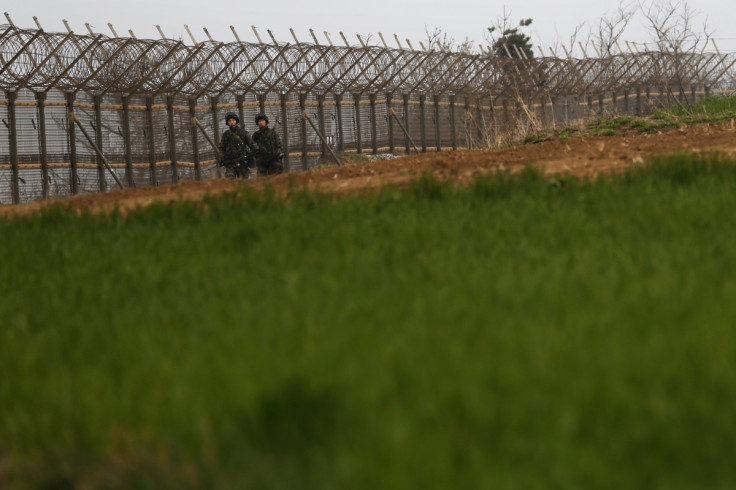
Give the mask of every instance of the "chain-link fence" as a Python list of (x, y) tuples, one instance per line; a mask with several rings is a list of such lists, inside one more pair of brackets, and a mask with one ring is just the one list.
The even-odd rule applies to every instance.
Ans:
[(226, 112), (237, 111), (247, 131), (255, 129), (255, 113), (265, 112), (282, 137), (288, 172), (302, 171), (314, 165), (329, 147), (340, 151), (392, 153), (492, 146), (506, 135), (522, 133), (525, 128), (559, 125), (608, 112), (645, 114), (655, 107), (695, 102), (710, 92), (734, 89), (735, 54), (636, 52), (603, 58), (567, 59), (511, 59), (482, 54), (309, 44), (267, 44), (206, 42), (191, 46), (175, 40), (145, 40), (20, 29), (12, 25), (1, 25), (0, 40), (0, 203), (15, 203), (110, 189), (209, 178), (218, 174), (216, 144), (219, 140)]

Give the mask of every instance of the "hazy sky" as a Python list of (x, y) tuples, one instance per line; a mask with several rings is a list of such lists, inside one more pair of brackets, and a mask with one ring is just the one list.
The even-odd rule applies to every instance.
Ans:
[[(334, 44), (344, 44), (339, 32), (343, 32), (351, 44), (359, 45), (356, 35), (366, 36), (372, 34), (372, 44), (380, 44), (378, 33), (382, 33), (389, 46), (396, 47), (395, 32), (404, 46), (407, 37), (417, 49), (426, 36), (426, 29), (440, 28), (451, 38), (459, 42), (468, 38), (476, 44), (483, 42), (487, 27), (495, 24), (504, 13), (504, 4), (480, 0), (400, 0), (338, 1), (334, 0), (222, 1), (181, 0), (176, 2), (85, 0), (4, 0), (3, 9), (19, 27), (35, 28), (33, 16), (37, 16), (42, 27), (48, 31), (67, 32), (61, 19), (66, 19), (76, 33), (87, 33), (85, 22), (89, 23), (94, 31), (112, 35), (107, 24), (111, 22), (119, 35), (127, 35), (130, 28), (138, 38), (160, 38), (156, 25), (160, 25), (166, 37), (181, 38), (189, 44), (190, 39), (183, 25), (188, 25), (197, 41), (207, 40), (203, 28), (207, 28), (215, 40), (229, 42), (236, 41), (229, 26), (234, 26), (243, 41), (257, 42), (251, 26), (255, 25), (264, 42), (270, 40), (268, 29), (279, 42), (294, 42), (289, 28), (293, 28), (299, 41), (314, 42), (308, 29), (313, 28), (321, 43), (327, 43), (323, 32), (327, 30)], [(531, 17), (535, 22), (526, 30), (536, 48), (541, 43), (549, 56), (548, 47), (569, 44), (570, 36), (578, 25), (585, 24), (577, 39), (585, 41), (592, 26), (597, 26), (601, 17), (614, 15), (619, 3), (584, 0), (521, 0), (505, 7), (514, 25), (523, 18)], [(687, 5), (696, 13), (694, 24), (699, 27), (707, 23), (722, 51), (736, 51), (736, 3), (731, 0), (698, 0)], [(653, 39), (644, 26), (644, 18), (639, 14), (630, 24), (622, 40), (644, 42)], [(675, 0), (663, 0), (669, 5)]]

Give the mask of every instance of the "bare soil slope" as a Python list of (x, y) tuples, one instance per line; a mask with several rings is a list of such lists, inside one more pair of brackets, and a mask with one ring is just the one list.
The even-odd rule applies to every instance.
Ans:
[[(117, 208), (124, 210), (159, 202), (172, 202), (180, 199), (201, 200), (204, 196), (236, 191), (242, 187), (262, 188), (269, 184), (278, 194), (286, 193), (290, 187), (315, 189), (340, 195), (365, 192), (386, 185), (404, 185), (427, 172), (442, 180), (450, 179), (461, 184), (469, 183), (475, 175), (499, 170), (515, 172), (530, 164), (542, 167), (547, 174), (564, 174), (587, 178), (603, 173), (616, 172), (659, 155), (681, 152), (717, 152), (736, 157), (736, 128), (733, 119), (724, 123), (709, 123), (675, 129), (660, 134), (645, 134), (632, 132), (618, 136), (603, 136), (551, 140), (498, 150), (469, 150), (434, 152), (408, 156), (391, 160), (314, 169), (306, 172), (244, 180), (215, 179), (154, 187), (145, 187), (76, 196), (63, 202), (73, 209), (103, 212)], [(0, 215), (21, 215), (35, 212), (48, 206), (55, 201), (38, 201), (33, 203), (0, 206)]]

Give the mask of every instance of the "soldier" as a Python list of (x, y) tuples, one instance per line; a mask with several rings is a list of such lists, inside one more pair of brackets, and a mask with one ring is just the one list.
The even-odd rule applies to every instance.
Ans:
[(225, 115), (225, 121), (229, 128), (222, 135), (220, 146), (222, 158), (220, 165), (227, 167), (228, 171), (233, 173), (235, 177), (246, 177), (248, 174), (246, 162), (246, 153), (247, 149), (254, 151), (256, 147), (250, 135), (244, 129), (239, 126), (239, 118), (237, 114), (230, 112)]
[(253, 141), (258, 145), (259, 153), (256, 158), (256, 162), (258, 169), (258, 173), (266, 175), (271, 174), (279, 174), (283, 172), (284, 168), (281, 161), (283, 157), (282, 147), (280, 139), (276, 131), (268, 126), (269, 121), (267, 115), (260, 113), (255, 116), (255, 121), (259, 130), (253, 133)]

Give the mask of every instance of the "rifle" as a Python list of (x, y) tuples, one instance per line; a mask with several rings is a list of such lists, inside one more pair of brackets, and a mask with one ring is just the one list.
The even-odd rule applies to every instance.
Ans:
[(242, 165), (247, 165), (250, 160), (258, 157), (261, 153), (261, 149), (256, 149), (252, 151), (246, 152), (238, 157), (221, 161), (219, 165), (226, 167), (236, 167)]
[(257, 170), (256, 166), (257, 158), (261, 153), (261, 149), (256, 149), (252, 151), (244, 153), (238, 157), (230, 159), (222, 160), (219, 165), (227, 168), (226, 176), (238, 178), (239, 177), (247, 178), (257, 176)]

